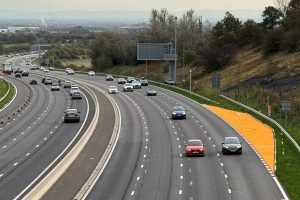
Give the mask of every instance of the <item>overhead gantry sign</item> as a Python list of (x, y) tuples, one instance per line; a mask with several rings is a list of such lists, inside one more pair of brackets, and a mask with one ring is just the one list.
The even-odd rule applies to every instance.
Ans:
[(146, 61), (168, 61), (169, 63), (168, 81), (172, 81), (176, 84), (176, 52), (174, 47), (172, 43), (137, 43), (137, 60)]

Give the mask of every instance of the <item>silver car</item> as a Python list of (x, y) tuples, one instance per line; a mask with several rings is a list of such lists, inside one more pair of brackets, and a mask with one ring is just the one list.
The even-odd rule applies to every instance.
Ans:
[(68, 109), (65, 111), (64, 120), (65, 123), (70, 122), (80, 122), (80, 117), (79, 113), (81, 113), (76, 109)]
[(64, 88), (71, 88), (72, 83), (70, 81), (66, 81), (64, 84)]
[(60, 87), (58, 83), (53, 83), (51, 87), (51, 91), (59, 91), (60, 89)]
[(128, 92), (133, 91), (133, 85), (130, 83), (125, 83), (123, 86), (123, 91), (130, 91)]
[(140, 81), (136, 81), (136, 80), (132, 82), (132, 85), (134, 89), (140, 89), (141, 87), (141, 82)]
[(52, 85), (52, 79), (48, 78), (46, 78), (45, 81), (45, 85), (49, 85), (48, 84)]
[(157, 91), (155, 90), (148, 90), (147, 92), (147, 96), (156, 96), (157, 95)]
[(73, 91), (71, 97), (72, 95), (72, 99), (82, 99), (81, 91), (77, 90), (75, 90)]

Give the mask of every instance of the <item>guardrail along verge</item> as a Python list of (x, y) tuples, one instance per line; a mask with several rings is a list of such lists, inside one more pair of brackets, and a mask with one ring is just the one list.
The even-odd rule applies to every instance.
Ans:
[(285, 129), (277, 122), (273, 119), (254, 109), (241, 103), (230, 98), (224, 95), (219, 95), (223, 98), (229, 101), (245, 108), (257, 114), (265, 119), (266, 119), (276, 125), (286, 136), (293, 144), (297, 149), (300, 153), (300, 147), (299, 145)]

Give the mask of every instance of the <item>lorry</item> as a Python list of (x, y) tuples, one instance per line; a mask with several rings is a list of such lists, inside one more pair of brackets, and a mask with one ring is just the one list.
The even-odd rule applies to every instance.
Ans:
[(6, 74), (11, 74), (13, 72), (12, 65), (11, 63), (4, 63), (3, 65), (2, 63), (1, 70)]

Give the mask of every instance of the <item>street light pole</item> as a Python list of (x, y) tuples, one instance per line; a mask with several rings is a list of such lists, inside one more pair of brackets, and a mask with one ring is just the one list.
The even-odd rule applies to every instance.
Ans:
[(190, 88), (189, 89), (191, 93), (192, 85), (192, 69), (190, 69)]
[(176, 71), (177, 57), (177, 18), (175, 15), (175, 63), (174, 78), (174, 83), (176, 83)]
[(183, 59), (182, 64), (182, 81), (184, 78), (184, 46), (182, 49), (182, 61)]
[(146, 73), (145, 77), (147, 78), (148, 72), (148, 68), (147, 59), (146, 62)]

